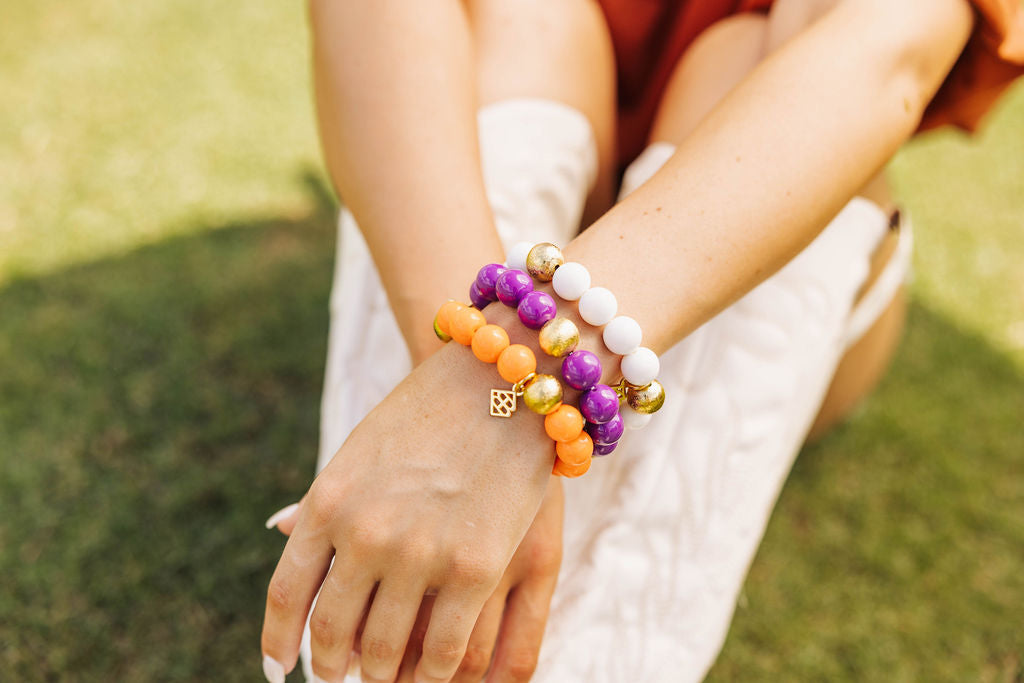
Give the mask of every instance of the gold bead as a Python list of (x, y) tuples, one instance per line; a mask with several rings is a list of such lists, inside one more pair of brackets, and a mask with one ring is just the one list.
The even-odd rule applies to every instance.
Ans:
[(544, 242), (536, 245), (529, 251), (526, 260), (526, 268), (531, 277), (542, 282), (550, 282), (556, 269), (564, 263), (564, 258), (559, 248), (551, 243)]
[(441, 341), (446, 343), (450, 341), (452, 337), (441, 330), (436, 315), (433, 324), (433, 329), (436, 335)]
[(522, 398), (526, 406), (532, 411), (542, 415), (546, 415), (556, 410), (561, 403), (563, 394), (562, 386), (558, 379), (551, 375), (538, 374), (525, 386)]
[(539, 344), (542, 350), (547, 354), (554, 357), (562, 357), (573, 351), (581, 340), (578, 328), (570, 319), (558, 315), (543, 325), (539, 333)]
[(626, 400), (629, 406), (638, 413), (649, 414), (658, 411), (663, 405), (665, 401), (665, 391), (663, 386), (657, 380), (653, 380), (650, 384), (644, 387), (635, 387), (627, 384), (626, 393)]

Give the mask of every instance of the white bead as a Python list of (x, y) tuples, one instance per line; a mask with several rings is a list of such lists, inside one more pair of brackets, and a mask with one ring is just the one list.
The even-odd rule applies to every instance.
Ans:
[(642, 331), (638, 323), (629, 316), (617, 316), (606, 325), (603, 331), (603, 339), (606, 346), (612, 353), (625, 356), (638, 348), (642, 339)]
[(578, 299), (590, 288), (591, 278), (589, 272), (582, 264), (574, 262), (567, 262), (556, 269), (552, 281), (553, 289), (560, 298), (569, 301), (574, 301)]
[(636, 430), (641, 429), (647, 425), (653, 416), (653, 414), (648, 414), (640, 413), (628, 407), (623, 406), (619, 413), (624, 423), (625, 428), (629, 430)]
[(507, 263), (509, 268), (526, 272), (526, 259), (529, 252), (534, 245), (529, 242), (518, 242), (511, 247), (507, 253)]
[(602, 287), (591, 287), (579, 299), (578, 307), (581, 317), (588, 323), (595, 326), (603, 326), (614, 318), (617, 310), (617, 300), (610, 290)]
[(627, 382), (639, 386), (645, 386), (658, 377), (660, 369), (660, 362), (658, 357), (651, 349), (644, 347), (640, 347), (623, 357), (620, 366), (623, 376)]

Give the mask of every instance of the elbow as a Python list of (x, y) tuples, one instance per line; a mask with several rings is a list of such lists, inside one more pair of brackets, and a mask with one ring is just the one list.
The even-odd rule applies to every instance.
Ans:
[(917, 122), (963, 51), (973, 26), (974, 16), (967, 0), (904, 0), (898, 3), (884, 1), (867, 3), (879, 6), (875, 25), (879, 27), (880, 48), (886, 63), (887, 90), (903, 110)]

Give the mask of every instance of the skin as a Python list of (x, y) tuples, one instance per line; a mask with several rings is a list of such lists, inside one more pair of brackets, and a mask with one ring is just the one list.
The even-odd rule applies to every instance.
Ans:
[[(303, 623), (317, 588), (325, 586), (311, 618), (314, 671), (326, 681), (341, 680), (363, 616), (362, 663), (367, 680), (390, 680), (411, 667), (416, 681), (447, 681), (459, 670), (479, 617), (503, 581), (548, 489), (553, 451), (537, 416), (522, 410), (506, 421), (491, 418), (480, 407), (497, 375), (454, 343), (437, 350), (428, 330), (438, 302), (463, 289), (481, 263), (503, 260), (483, 194), (473, 114), (477, 105), (470, 14), (458, 3), (442, 0), (407, 3), (314, 1), (312, 5), (321, 125), (328, 164), (341, 194), (362, 226), (406, 340), (420, 364), (354, 431), (308, 492), (268, 590), (262, 651), (291, 669), (296, 660)], [(956, 59), (970, 31), (973, 16), (965, 0), (845, 0), (777, 48), (684, 136), (674, 156), (650, 181), (563, 248), (566, 258), (587, 264), (595, 282), (610, 284), (620, 304), (644, 328), (645, 344), (660, 354), (773, 273), (808, 244), (914, 131), (926, 104)], [(426, 592), (436, 595), (416, 664), (402, 662)], [(485, 313), (520, 343), (536, 344), (509, 309), (494, 304)], [(585, 349), (603, 349), (597, 332), (578, 319)], [(520, 661), (505, 680), (523, 679), (534, 662)], [(504, 619), (518, 619), (510, 597)], [(560, 313), (575, 317), (575, 308), (562, 302)], [(480, 623), (495, 623), (492, 609)], [(605, 354), (606, 376), (615, 367)], [(494, 669), (503, 661), (500, 642)]]
[[(453, 683), (467, 683), (481, 680), (490, 672), (489, 680), (528, 681), (534, 670), (561, 561), (561, 539), (564, 501), (561, 478), (550, 477), (544, 501), (497, 587), (485, 604), (470, 636), (466, 652), (453, 679)], [(411, 635), (403, 656), (397, 681), (403, 683), (412, 682), (415, 667), (422, 653), (423, 643), (434, 604), (434, 596), (426, 596), (421, 604)], [(289, 536), (298, 520), (300, 509), (278, 521), (276, 526), (284, 535)], [(365, 617), (356, 632), (360, 637), (365, 628)]]

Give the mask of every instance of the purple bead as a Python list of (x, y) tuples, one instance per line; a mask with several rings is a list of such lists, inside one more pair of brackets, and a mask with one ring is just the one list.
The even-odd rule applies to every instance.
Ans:
[(498, 276), (495, 286), (496, 295), (501, 302), (508, 306), (517, 306), (520, 300), (524, 295), (533, 290), (533, 282), (528, 274), (520, 270), (509, 269)]
[(617, 446), (617, 442), (615, 443), (601, 445), (595, 444), (593, 448), (592, 457), (600, 457), (605, 456), (609, 454), (614, 451)]
[(469, 292), (470, 299), (474, 307), (482, 311), (492, 300), (484, 295), (480, 288), (478, 283), (474, 282), (471, 286)]
[(602, 424), (611, 420), (618, 414), (619, 404), (618, 396), (612, 387), (602, 384), (597, 384), (581, 395), (579, 409), (583, 416), (591, 423)]
[(525, 294), (521, 299), (517, 309), (520, 320), (530, 329), (539, 329), (547, 322), (557, 316), (557, 307), (553, 298), (544, 291), (532, 291)]
[(621, 437), (624, 431), (624, 423), (620, 414), (617, 413), (612, 419), (602, 424), (587, 423), (586, 430), (590, 435), (595, 445), (608, 445), (616, 443)]
[(475, 281), (479, 290), (483, 296), (492, 301), (498, 299), (495, 290), (495, 285), (499, 276), (507, 270), (504, 266), (494, 263), (483, 266), (479, 271)]
[(562, 375), (568, 385), (578, 390), (587, 390), (599, 382), (602, 375), (602, 367), (600, 361), (594, 353), (584, 350), (577, 350), (568, 354), (563, 361), (562, 368)]

